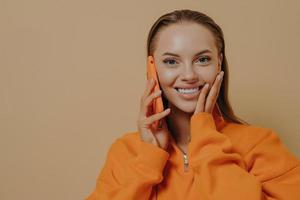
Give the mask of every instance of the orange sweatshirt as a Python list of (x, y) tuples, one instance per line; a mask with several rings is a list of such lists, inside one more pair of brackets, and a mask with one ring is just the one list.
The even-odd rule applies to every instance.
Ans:
[(209, 113), (197, 113), (191, 117), (190, 126), (191, 142), (189, 143), (187, 157), (183, 154), (172, 138), (169, 147), (166, 151), (149, 143), (143, 142), (140, 138), (139, 132), (129, 132), (117, 139), (111, 146), (108, 152), (106, 161), (97, 180), (95, 189), (85, 200), (205, 200), (300, 200), (300, 160), (291, 153), (272, 129), (249, 125), (244, 125), (225, 121), (217, 116)]

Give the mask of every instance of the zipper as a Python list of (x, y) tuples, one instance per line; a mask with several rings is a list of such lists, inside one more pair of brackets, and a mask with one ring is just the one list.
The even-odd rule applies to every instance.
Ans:
[(183, 154), (184, 167), (184, 171), (187, 172), (188, 170), (189, 163), (188, 159), (188, 155), (184, 153)]
[(175, 141), (173, 137), (171, 138), (175, 145), (174, 145), (176, 149), (183, 154), (183, 162), (184, 172), (188, 172), (189, 170), (188, 171), (189, 166), (189, 162), (188, 153), (185, 153), (182, 149), (177, 146)]
[[(185, 172), (188, 172), (189, 163), (188, 156), (186, 153), (183, 153), (184, 169)], [(155, 187), (156, 193), (155, 191), (156, 196), (155, 194), (156, 200), (158, 199), (158, 185), (159, 185), (158, 183)]]
[[(188, 154), (183, 152), (182, 150), (183, 155), (183, 159), (184, 169), (185, 172), (188, 172), (189, 162), (188, 158)], [(155, 193), (155, 199), (157, 200), (158, 198), (158, 188), (159, 184), (158, 183), (155, 187), (156, 192)]]

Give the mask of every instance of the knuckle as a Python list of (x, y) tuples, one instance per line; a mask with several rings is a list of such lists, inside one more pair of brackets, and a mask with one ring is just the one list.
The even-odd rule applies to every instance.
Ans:
[(149, 97), (150, 100), (154, 99), (156, 95), (154, 94), (156, 93), (152, 93)]
[(152, 115), (148, 117), (148, 120), (151, 124), (153, 120), (153, 117), (156, 115)]
[(147, 104), (151, 102), (152, 102), (155, 97), (156, 96), (152, 94), (146, 99), (147, 103)]

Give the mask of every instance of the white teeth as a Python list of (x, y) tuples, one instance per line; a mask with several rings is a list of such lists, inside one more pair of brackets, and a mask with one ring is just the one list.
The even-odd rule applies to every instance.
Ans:
[(181, 93), (190, 94), (198, 91), (199, 89), (199, 87), (195, 88), (189, 89), (185, 89), (179, 88), (176, 90), (179, 91)]

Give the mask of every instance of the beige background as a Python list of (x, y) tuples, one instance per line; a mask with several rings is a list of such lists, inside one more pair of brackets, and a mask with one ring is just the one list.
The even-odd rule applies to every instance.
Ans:
[(30, 199), (57, 200), (84, 199), (94, 188), (96, 179), (104, 162), (108, 148), (115, 139), (128, 131), (136, 130), (136, 119), (139, 109), (139, 101), (146, 84), (146, 42), (148, 31), (156, 19), (162, 15), (175, 9), (188, 8), (204, 12), (213, 18), (222, 28), (225, 34), (226, 48), (230, 69), (230, 100), (237, 115), (252, 124), (271, 128), (278, 132), (282, 140), (295, 155), (300, 158), (300, 150), (298, 144), (300, 140), (299, 118), (300, 114), (299, 76), (300, 72), (299, 60), (300, 28), (299, 2), (293, 1), (225, 1), (102, 1), (90, 0), (85, 1), (63, 0), (59, 1), (47, 0), (0, 0), (0, 134), (0, 200)]

